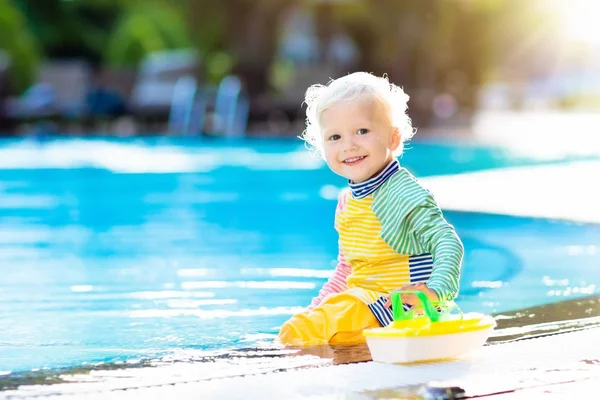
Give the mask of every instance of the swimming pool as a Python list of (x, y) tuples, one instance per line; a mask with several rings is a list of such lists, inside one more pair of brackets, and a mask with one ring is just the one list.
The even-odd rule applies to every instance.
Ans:
[[(306, 305), (325, 281), (336, 254), (336, 236), (332, 223), (337, 189), (345, 184), (294, 140), (231, 142), (163, 139), (92, 140), (70, 139), (44, 141), (6, 140), (0, 143), (0, 371), (19, 371), (136, 360), (171, 354), (184, 359), (189, 351), (249, 346), (272, 338), (283, 321)], [(596, 269), (600, 260), (600, 231), (599, 226), (494, 215), (445, 212), (465, 242), (466, 253), (459, 302), (464, 310), (500, 312), (596, 293), (600, 282)], [(401, 162), (418, 176), (449, 174), (499, 167), (563, 161), (519, 158), (499, 150), (420, 143), (414, 143)]]

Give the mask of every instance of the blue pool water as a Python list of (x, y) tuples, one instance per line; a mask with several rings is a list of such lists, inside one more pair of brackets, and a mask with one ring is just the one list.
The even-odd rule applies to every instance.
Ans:
[[(344, 187), (344, 181), (331, 173), (296, 141), (248, 141), (240, 143), (163, 139), (107, 141), (66, 139), (44, 142), (5, 139), (0, 145), (0, 371), (19, 371), (151, 358), (169, 355), (183, 359), (194, 351), (246, 347), (272, 338), (281, 323), (308, 303), (326, 279), (336, 255), (336, 236), (332, 222), (337, 188)], [(445, 212), (465, 243), (466, 251), (459, 302), (464, 310), (490, 312), (513, 310), (597, 292), (600, 233), (598, 226), (480, 214)], [(518, 158), (498, 150), (418, 143), (403, 157), (402, 164), (419, 176), (451, 174), (489, 168), (537, 163), (541, 160)]]

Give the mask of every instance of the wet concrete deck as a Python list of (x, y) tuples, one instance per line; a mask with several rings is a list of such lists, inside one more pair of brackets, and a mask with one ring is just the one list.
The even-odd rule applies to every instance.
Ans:
[[(541, 393), (559, 394), (568, 391), (585, 391), (600, 380), (600, 349), (597, 345), (600, 334), (600, 328), (590, 328), (582, 330), (532, 339), (485, 346), (459, 359), (435, 363), (408, 365), (397, 365), (368, 362), (320, 366), (308, 356), (285, 358), (286, 362), (277, 366), (282, 370), (232, 369), (221, 371), (208, 363), (193, 364), (181, 363), (155, 368), (127, 369), (116, 371), (96, 371), (85, 377), (72, 376), (78, 382), (47, 386), (27, 386), (15, 391), (2, 392), (0, 397), (10, 399), (42, 398), (83, 399), (127, 399), (140, 398), (149, 399), (186, 398), (209, 399), (241, 399), (254, 398), (267, 399), (320, 398), (361, 399), (405, 398), (427, 398), (428, 393), (451, 387), (469, 397), (488, 396), (495, 398), (522, 398), (514, 396), (536, 396)], [(326, 364), (328, 359), (320, 358)]]

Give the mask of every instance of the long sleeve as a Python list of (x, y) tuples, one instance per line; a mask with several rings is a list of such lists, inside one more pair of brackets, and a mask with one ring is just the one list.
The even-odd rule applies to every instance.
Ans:
[(319, 305), (323, 299), (332, 294), (339, 293), (347, 289), (347, 278), (351, 272), (351, 266), (346, 261), (340, 249), (338, 256), (338, 263), (332, 274), (319, 292), (318, 296), (314, 298), (308, 308), (311, 309)]
[[(319, 305), (323, 299), (329, 295), (342, 292), (348, 288), (347, 283), (347, 279), (352, 271), (351, 265), (346, 260), (342, 251), (341, 240), (338, 240), (338, 262), (332, 274), (319, 292), (318, 296), (312, 299), (312, 301), (308, 308), (311, 309)], [(340, 195), (336, 209), (335, 216), (335, 228), (339, 233), (339, 228), (343, 221), (343, 212), (348, 194), (347, 190)]]
[(433, 269), (430, 277), (426, 284), (428, 288), (435, 292), (441, 302), (454, 299), (458, 295), (460, 274), (464, 251), (463, 245), (452, 226), (444, 218), (435, 203), (428, 202), (410, 211), (406, 221), (410, 227), (411, 231), (423, 248), (433, 256)]

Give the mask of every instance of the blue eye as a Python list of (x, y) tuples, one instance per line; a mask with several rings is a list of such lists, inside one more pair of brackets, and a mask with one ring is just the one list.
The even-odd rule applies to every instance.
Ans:
[(368, 133), (369, 131), (369, 130), (365, 128), (362, 128), (357, 131), (357, 133), (360, 135), (364, 135)]
[(330, 136), (329, 140), (338, 140), (342, 137), (341, 136), (336, 134), (331, 136)]

